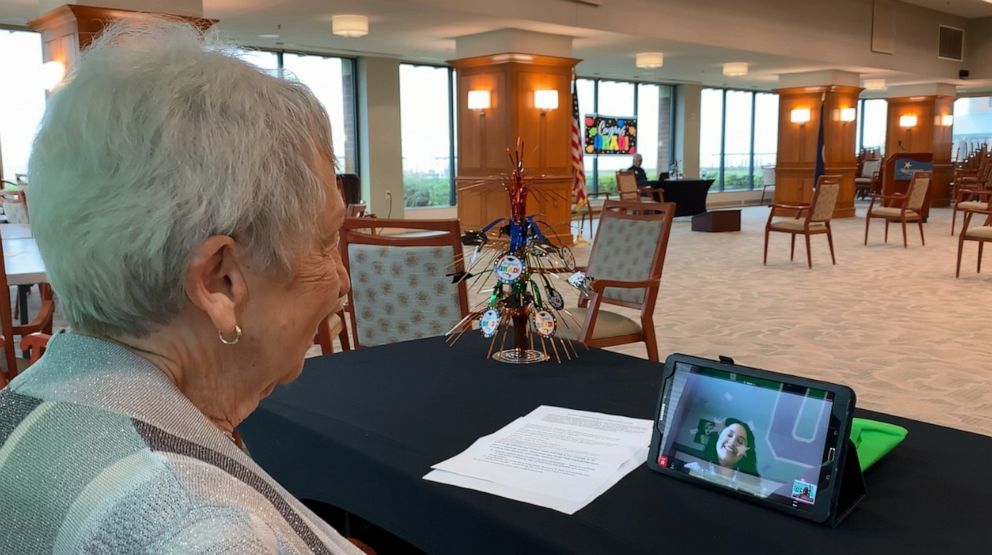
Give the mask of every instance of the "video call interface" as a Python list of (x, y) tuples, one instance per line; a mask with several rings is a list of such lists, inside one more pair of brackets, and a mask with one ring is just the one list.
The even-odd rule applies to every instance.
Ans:
[(798, 387), (676, 361), (674, 375), (667, 385), (659, 422), (662, 433), (658, 462), (660, 466), (727, 488), (801, 509), (811, 509), (816, 501), (821, 478), (830, 470), (825, 449), (833, 402), (833, 394), (819, 389)]

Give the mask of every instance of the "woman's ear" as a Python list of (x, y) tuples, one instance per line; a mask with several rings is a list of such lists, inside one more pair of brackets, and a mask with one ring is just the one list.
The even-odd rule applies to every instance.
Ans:
[(237, 245), (232, 237), (224, 235), (215, 235), (207, 238), (195, 248), (185, 274), (184, 287), (187, 296), (192, 304), (204, 312), (218, 331), (228, 337), (232, 336), (238, 324), (237, 319), (239, 310), (247, 299), (248, 291), (243, 261), (238, 257)]

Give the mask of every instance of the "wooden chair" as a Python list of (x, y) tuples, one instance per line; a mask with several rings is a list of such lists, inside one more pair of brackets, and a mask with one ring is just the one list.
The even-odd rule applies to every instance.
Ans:
[[(6, 376), (8, 380), (14, 377), (19, 372), (18, 359), (15, 349), (15, 336), (23, 337), (40, 332), (50, 335), (52, 331), (52, 321), (54, 313), (54, 298), (51, 287), (47, 284), (39, 284), (41, 299), (41, 305), (36, 315), (29, 323), (22, 325), (14, 325), (11, 310), (10, 287), (7, 281), (2, 245), (0, 242), (0, 331), (6, 369)], [(34, 360), (41, 354), (31, 353)]]
[(631, 171), (616, 171), (616, 178), (618, 194), (621, 201), (633, 201), (638, 202), (641, 198), (641, 190), (637, 183), (635, 173)]
[[(341, 249), (342, 259), (351, 279), (348, 303), (353, 345), (358, 348), (445, 334), (468, 314), (468, 295), (466, 282), (462, 280), (455, 284), (451, 274), (465, 271), (459, 220), (415, 220), (360, 218), (347, 218), (341, 229)], [(406, 230), (413, 233), (396, 234)]]
[[(606, 347), (637, 342), (645, 342), (649, 360), (660, 361), (653, 319), (675, 208), (674, 203), (655, 203), (636, 201), (608, 201), (604, 204), (586, 272), (593, 280), (590, 295), (580, 294), (578, 308), (568, 310), (579, 324), (572, 323), (559, 327), (559, 334), (565, 338), (575, 340), (592, 347)], [(640, 310), (640, 322), (601, 308), (604, 303)]]
[[(763, 264), (767, 264), (769, 236), (772, 231), (791, 234), (790, 260), (794, 260), (796, 235), (803, 234), (805, 238), (808, 267), (812, 269), (811, 248), (811, 236), (817, 234), (826, 234), (833, 264), (836, 264), (830, 221), (836, 204), (841, 182), (841, 175), (820, 175), (810, 204), (783, 204), (773, 203), (765, 229), (764, 252)], [(788, 219), (773, 220), (777, 214), (781, 210), (795, 211), (794, 218)]]
[(333, 338), (337, 336), (341, 344), (342, 350), (350, 350), (351, 348), (347, 327), (345, 323), (345, 310), (330, 315), (326, 318), (318, 325), (317, 332), (313, 342), (321, 347), (321, 352), (323, 355), (334, 353)]
[[(904, 242), (904, 248), (908, 247), (906, 226), (907, 222), (918, 222), (922, 244), (925, 245), (924, 233), (922, 223), (921, 211), (931, 179), (931, 171), (915, 171), (913, 175), (907, 192), (903, 194), (883, 195), (873, 194), (866, 217), (865, 234), (865, 245), (867, 245), (870, 222), (874, 218), (880, 218), (885, 220), (885, 241), (887, 243), (889, 223), (895, 221), (901, 222)], [(876, 200), (889, 204), (876, 207)]]
[[(956, 277), (959, 278), (964, 244), (965, 240), (978, 242), (977, 270), (980, 274), (984, 243), (992, 240), (992, 212), (989, 208), (981, 209), (967, 209), (966, 207), (962, 231), (959, 237), (959, 243), (957, 252)], [(973, 227), (969, 227), (972, 219), (975, 214), (986, 216), (984, 222), (981, 226)]]
[(992, 179), (992, 156), (985, 154), (977, 172), (973, 177), (955, 177), (952, 187), (953, 192), (952, 205), (952, 220), (951, 235), (955, 234), (956, 218), (957, 213), (968, 209), (981, 210), (988, 208), (988, 195), (990, 191), (990, 179)]
[(0, 205), (2, 205), (4, 215), (8, 223), (12, 223), (25, 224), (29, 223), (29, 216), (25, 191), (4, 189), (0, 191)]
[(762, 176), (762, 192), (759, 204), (764, 205), (766, 192), (770, 189), (772, 190), (772, 196), (769, 198), (774, 199), (775, 186), (776, 180), (775, 166), (761, 166)]

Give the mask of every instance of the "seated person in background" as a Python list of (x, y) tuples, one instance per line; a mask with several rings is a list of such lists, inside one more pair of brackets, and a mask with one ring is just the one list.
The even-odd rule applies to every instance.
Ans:
[(707, 462), (694, 462), (684, 465), (690, 473), (722, 477), (731, 480), (736, 479), (739, 470), (757, 478), (758, 474), (755, 450), (755, 440), (753, 432), (747, 424), (735, 418), (727, 418), (724, 422), (724, 429), (718, 434), (710, 434), (702, 455)]
[(183, 23), (145, 17), (106, 30), (83, 54), (66, 82), (52, 94), (30, 158), (32, 227), (61, 310), (74, 332), (54, 335), (44, 356), (0, 393), (0, 553), (362, 553), (270, 478), (245, 452), (235, 429), (277, 385), (293, 381), (299, 374), (319, 323), (337, 310), (350, 285), (336, 246), (344, 208), (336, 189), (330, 125), (324, 108), (305, 85), (271, 76), (235, 57), (232, 49), (205, 43), (199, 31)]
[(648, 181), (645, 171), (641, 166), (643, 160), (641, 154), (638, 153), (633, 155), (633, 165), (625, 171), (631, 171), (635, 173), (636, 182), (640, 185)]

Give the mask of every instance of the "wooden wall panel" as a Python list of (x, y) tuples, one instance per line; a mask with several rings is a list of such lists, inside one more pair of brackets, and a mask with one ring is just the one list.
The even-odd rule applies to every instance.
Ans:
[[(31, 28), (41, 33), (43, 45), (43, 58), (45, 62), (54, 60), (63, 62), (68, 70), (78, 58), (79, 52), (85, 49), (103, 30), (107, 25), (117, 21), (138, 17), (145, 13), (155, 13), (72, 4), (67, 4), (53, 10), (28, 23)], [(218, 20), (195, 17), (156, 13), (171, 18), (182, 20), (195, 26), (204, 31), (211, 27)]]
[[(952, 126), (942, 126), (941, 116), (952, 114), (954, 98), (945, 96), (916, 96), (912, 97), (892, 98), (888, 99), (886, 154), (890, 155), (902, 152), (910, 152), (933, 153), (933, 176), (928, 193), (929, 206), (950, 206), (950, 182), (953, 176), (952, 151)], [(910, 128), (904, 128), (899, 125), (900, 119), (904, 115), (917, 115), (917, 126)]]
[[(840, 111), (845, 108), (855, 108), (861, 88), (852, 87), (829, 86), (813, 86), (777, 90), (779, 94), (779, 125), (776, 173), (775, 203), (809, 203), (812, 197), (816, 162), (821, 102), (823, 103), (824, 151), (824, 173), (842, 176), (841, 186), (834, 217), (854, 217), (855, 178), (857, 162), (855, 149), (856, 127), (854, 122), (840, 122)], [(810, 109), (810, 120), (804, 124), (793, 123), (790, 118), (794, 109)]]
[[(456, 180), (459, 218), (464, 229), (478, 229), (496, 218), (509, 216), (508, 200), (502, 186), (495, 182), (479, 186), (480, 179), (508, 174), (511, 170), (505, 149), (514, 147), (518, 136), (523, 140), (525, 168), (529, 177), (544, 176), (534, 185), (538, 193), (528, 201), (528, 211), (541, 213), (565, 244), (570, 244), (571, 176), (570, 159), (571, 107), (571, 71), (579, 60), (527, 54), (497, 54), (450, 61), (458, 73), (458, 132)], [(549, 89), (558, 91), (559, 107), (544, 114), (534, 106), (534, 90)], [(491, 107), (482, 116), (466, 107), (469, 90), (489, 90)]]

